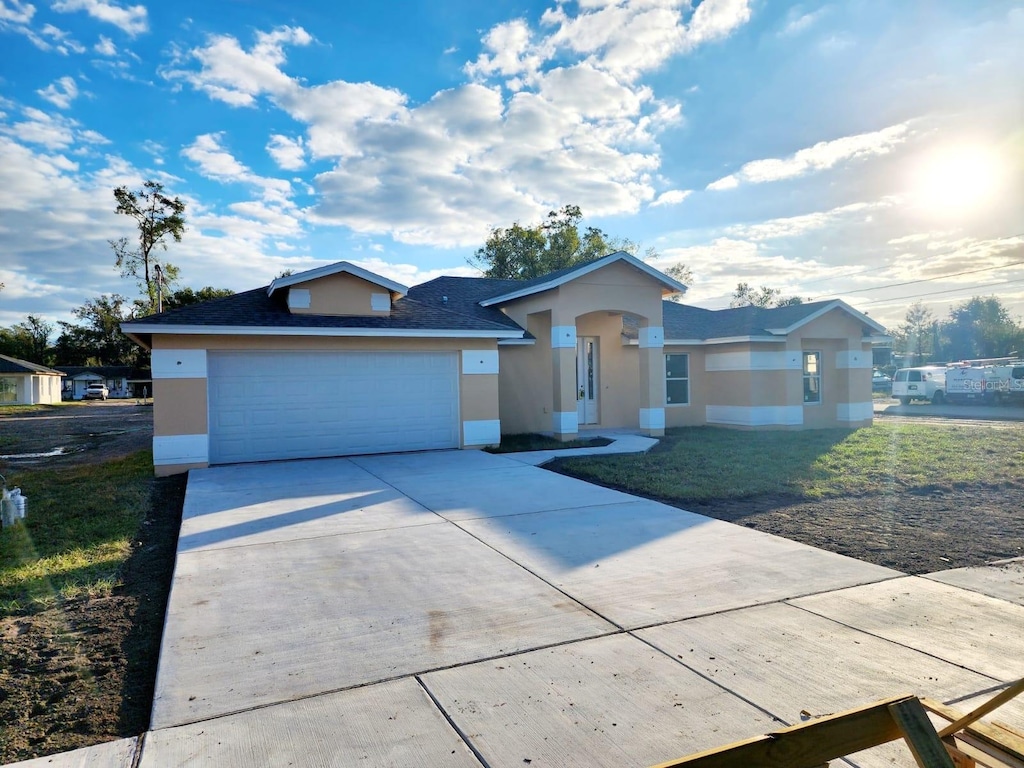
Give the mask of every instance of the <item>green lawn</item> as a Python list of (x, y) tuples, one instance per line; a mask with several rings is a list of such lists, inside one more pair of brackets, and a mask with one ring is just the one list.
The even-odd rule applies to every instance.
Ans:
[(50, 606), (59, 600), (78, 596), (107, 594), (118, 584), (120, 569), (131, 553), (132, 542), (149, 508), (152, 477), (152, 455), (148, 450), (125, 458), (100, 464), (54, 470), (19, 471), (7, 474), (8, 487), (20, 486), (28, 501), (27, 516), (23, 523), (0, 530), (0, 616), (39, 610)]
[(693, 501), (784, 494), (808, 498), (821, 498), (896, 490), (963, 487), (974, 485), (1024, 484), (1024, 429), (1013, 429), (929, 424), (877, 423), (861, 430), (743, 431), (705, 427), (669, 430), (662, 442), (650, 453), (562, 459), (557, 466), (572, 475), (658, 498)]

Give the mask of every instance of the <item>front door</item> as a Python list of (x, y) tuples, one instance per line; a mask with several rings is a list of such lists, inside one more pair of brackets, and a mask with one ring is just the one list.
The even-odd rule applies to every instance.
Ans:
[(577, 401), (578, 421), (579, 425), (597, 424), (599, 419), (598, 414), (598, 337), (580, 337), (578, 341), (577, 354)]

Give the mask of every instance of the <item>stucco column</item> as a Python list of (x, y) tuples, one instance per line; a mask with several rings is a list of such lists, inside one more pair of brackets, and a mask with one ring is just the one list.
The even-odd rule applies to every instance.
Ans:
[(577, 339), (575, 325), (553, 325), (551, 331), (551, 341), (553, 360), (553, 397), (552, 430), (556, 438), (562, 440), (573, 440), (578, 434), (577, 396), (576, 385), (576, 359)]
[(649, 326), (639, 328), (640, 401), (639, 416), (639, 425), (642, 433), (654, 437), (663, 436), (665, 431), (665, 389), (664, 332), (662, 326)]

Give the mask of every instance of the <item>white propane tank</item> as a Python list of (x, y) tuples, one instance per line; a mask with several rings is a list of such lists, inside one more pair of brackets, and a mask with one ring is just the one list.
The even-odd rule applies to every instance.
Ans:
[(14, 519), (19, 520), (24, 519), (26, 515), (27, 502), (27, 498), (22, 495), (20, 487), (16, 487), (10, 491), (10, 500), (14, 505)]

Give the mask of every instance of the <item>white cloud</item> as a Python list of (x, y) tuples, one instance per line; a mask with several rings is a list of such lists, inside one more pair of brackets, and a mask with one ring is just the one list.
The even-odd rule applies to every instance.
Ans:
[(707, 185), (705, 190), (718, 191), (733, 189), (739, 186), (740, 183), (738, 178), (734, 175), (729, 175), (721, 178)]
[(909, 124), (901, 123), (878, 131), (844, 137), (830, 141), (819, 142), (811, 147), (802, 149), (787, 158), (770, 158), (748, 162), (737, 172), (709, 184), (707, 190), (733, 189), (741, 183), (759, 184), (803, 176), (833, 167), (841, 163), (889, 153), (909, 137)]
[(825, 9), (821, 8), (814, 11), (805, 13), (798, 7), (794, 7), (788, 12), (786, 24), (779, 34), (783, 36), (796, 36), (806, 31), (816, 24), (825, 13)]
[(115, 57), (118, 52), (116, 46), (110, 38), (100, 35), (98, 42), (94, 45), (93, 50), (101, 55), (111, 57)]
[(253, 47), (246, 49), (232, 36), (214, 36), (203, 46), (177, 56), (173, 66), (161, 73), (169, 80), (186, 83), (229, 105), (252, 107), (264, 98), (306, 126), (306, 137), (271, 136), (267, 149), (283, 169), (297, 169), (309, 158), (335, 161), (335, 166), (314, 178), (321, 198), (312, 215), (314, 222), (344, 225), (363, 234), (389, 234), (401, 242), (450, 246), (477, 243), (490, 227), (518, 219), (532, 219), (569, 201), (579, 204), (588, 216), (633, 212), (656, 197), (650, 175), (659, 168), (657, 133), (680, 118), (680, 106), (655, 99), (649, 87), (623, 82), (592, 56), (585, 61), (536, 70), (543, 57), (531, 54), (532, 32), (519, 20), (491, 30), (484, 45), (489, 53), (467, 67), (481, 78), (490, 74), (520, 77), (520, 89), (508, 95), (499, 85), (473, 82), (438, 92), (426, 102), (411, 107), (404, 92), (371, 84), (338, 80), (310, 86), (284, 72), (287, 45), (307, 45), (313, 40), (303, 29), (286, 27), (256, 34)]
[(223, 133), (199, 135), (193, 143), (182, 150), (181, 154), (198, 166), (200, 173), (208, 178), (224, 183), (240, 183), (254, 186), (262, 191), (262, 199), (281, 205), (291, 206), (292, 187), (288, 180), (260, 176), (254, 173), (246, 166), (235, 158), (222, 144)]
[(302, 138), (292, 138), (278, 134), (273, 134), (266, 147), (267, 151), (280, 168), (288, 170), (300, 170), (306, 166), (305, 151)]
[(676, 205), (681, 203), (692, 194), (692, 190), (670, 190), (661, 194), (651, 203), (651, 207), (658, 207), (666, 205)]
[(22, 0), (0, 0), (0, 23), (7, 23), (25, 25), (29, 24), (34, 16), (36, 10), (35, 6)]
[[(213, 98), (234, 106), (253, 106), (257, 97), (263, 94), (280, 95), (298, 85), (278, 68), (285, 60), (284, 48), (285, 44), (305, 46), (314, 40), (303, 28), (279, 27), (270, 32), (257, 32), (255, 46), (249, 51), (244, 51), (237, 39), (229, 35), (213, 36), (206, 46), (184, 53), (179, 52), (172, 67), (162, 70), (162, 75), (169, 80), (184, 80)], [(199, 72), (174, 67), (194, 58), (203, 66)]]
[(37, 93), (43, 98), (61, 109), (68, 109), (73, 101), (79, 94), (78, 87), (73, 77), (65, 76), (52, 83), (44, 89), (37, 90)]
[(789, 217), (777, 218), (754, 224), (737, 225), (729, 227), (725, 230), (730, 236), (739, 237), (755, 241), (772, 240), (802, 236), (814, 230), (819, 230), (835, 225), (838, 221), (855, 219), (862, 222), (873, 211), (890, 207), (895, 203), (890, 197), (871, 203), (853, 203), (827, 210)]
[(124, 7), (102, 0), (59, 0), (51, 5), (53, 10), (65, 13), (79, 11), (84, 11), (93, 18), (116, 26), (129, 35), (134, 37), (149, 30), (147, 8), (142, 5), (136, 5)]

